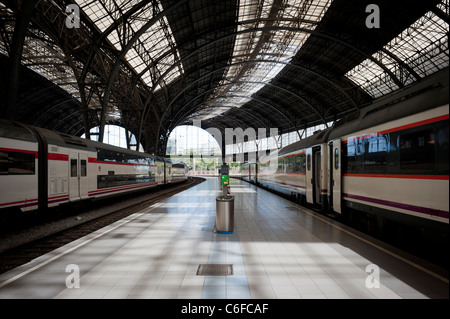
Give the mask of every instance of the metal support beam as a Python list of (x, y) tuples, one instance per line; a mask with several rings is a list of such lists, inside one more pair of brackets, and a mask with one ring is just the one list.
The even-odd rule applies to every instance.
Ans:
[(11, 48), (9, 53), (10, 61), (8, 69), (8, 87), (6, 91), (7, 97), (4, 107), (0, 111), (0, 117), (13, 120), (15, 116), (15, 109), (19, 87), (20, 73), (21, 63), (24, 43), (28, 26), (34, 11), (37, 0), (31, 0), (29, 1), (21, 1), (18, 5), (18, 13), (12, 40)]
[(161, 19), (169, 13), (183, 5), (190, 0), (180, 0), (155, 16), (153, 17), (139, 29), (127, 43), (120, 53), (117, 57), (116, 61), (109, 75), (108, 80), (102, 101), (102, 107), (100, 119), (100, 130), (99, 141), (102, 142), (104, 133), (104, 127), (106, 123), (106, 109), (108, 105), (112, 87), (114, 82), (115, 78), (120, 66), (124, 60), (127, 53), (132, 47), (133, 45), (140, 37), (143, 34), (151, 27)]
[[(332, 41), (344, 46), (377, 64), (386, 74), (388, 74), (399, 87), (403, 87), (404, 85), (383, 63), (377, 60), (369, 53), (367, 53), (356, 47), (346, 42), (335, 37), (305, 28), (297, 27), (275, 26), (269, 27), (251, 28), (244, 30), (242, 30), (230, 35), (226, 35), (209, 42), (186, 55), (183, 59), (191, 58), (206, 48), (219, 42), (238, 35), (254, 32), (267, 32), (280, 30), (284, 30), (294, 32), (301, 32), (308, 33), (312, 35)], [(181, 60), (176, 62), (162, 74), (153, 87), (150, 94), (151, 96), (158, 83), (176, 67), (184, 61)], [(148, 108), (150, 97), (148, 99), (144, 105), (144, 109), (140, 123), (140, 131), (142, 131), (143, 123), (148, 112), (147, 108)], [(326, 124), (326, 123), (322, 117), (322, 121)], [(316, 113), (318, 111), (314, 109)]]

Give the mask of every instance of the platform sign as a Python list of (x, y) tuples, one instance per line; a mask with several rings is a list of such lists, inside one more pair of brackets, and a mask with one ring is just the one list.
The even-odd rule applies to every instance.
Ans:
[(229, 183), (229, 175), (222, 175), (222, 185), (228, 185)]
[(229, 166), (227, 165), (222, 165), (221, 168), (221, 177), (222, 185), (229, 185)]

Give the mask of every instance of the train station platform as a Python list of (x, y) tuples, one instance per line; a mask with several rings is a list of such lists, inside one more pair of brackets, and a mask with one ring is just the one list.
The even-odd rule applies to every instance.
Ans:
[[(17, 298), (123, 299), (127, 298), (188, 299), (287, 299), (295, 298), (312, 299), (408, 299), (449, 298), (448, 280), (416, 260), (408, 259), (405, 255), (325, 217), (266, 191), (236, 179), (231, 179), (231, 192), (235, 197), (235, 226), (233, 234), (219, 234), (215, 232), (216, 197), (220, 194), (219, 178), (208, 178), (205, 182), (36, 259), (27, 264), (0, 275), (0, 299)], [(232, 275), (197, 275), (199, 265), (232, 265)]]

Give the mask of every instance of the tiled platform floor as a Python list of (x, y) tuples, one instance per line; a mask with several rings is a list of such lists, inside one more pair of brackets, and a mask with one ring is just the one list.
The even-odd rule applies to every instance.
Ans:
[[(232, 193), (235, 197), (235, 230), (233, 234), (223, 235), (215, 233), (216, 196), (220, 193), (218, 178), (209, 178), (206, 182), (63, 247), (0, 276), (0, 298), (137, 298), (182, 299), (299, 298), (358, 298), (448, 298), (448, 282), (422, 270), (415, 264), (386, 252), (385, 248), (380, 247), (343, 226), (270, 193), (238, 180), (232, 180)], [(199, 264), (214, 264), (233, 264), (234, 274), (230, 276), (196, 276)], [(379, 288), (373, 287), (375, 273), (370, 267), (379, 268)], [(79, 282), (75, 281), (79, 272)]]

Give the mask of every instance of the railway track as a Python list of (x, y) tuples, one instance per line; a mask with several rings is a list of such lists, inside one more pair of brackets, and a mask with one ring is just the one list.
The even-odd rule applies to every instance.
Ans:
[(77, 239), (126, 217), (143, 209), (200, 183), (205, 180), (201, 178), (190, 177), (186, 182), (145, 192), (136, 196), (130, 195), (109, 200), (105, 206), (105, 200), (83, 206), (73, 207), (61, 217), (60, 211), (51, 219), (27, 221), (25, 224), (11, 224), (11, 229), (4, 229), (0, 235), (0, 274), (26, 263), (38, 257)]

